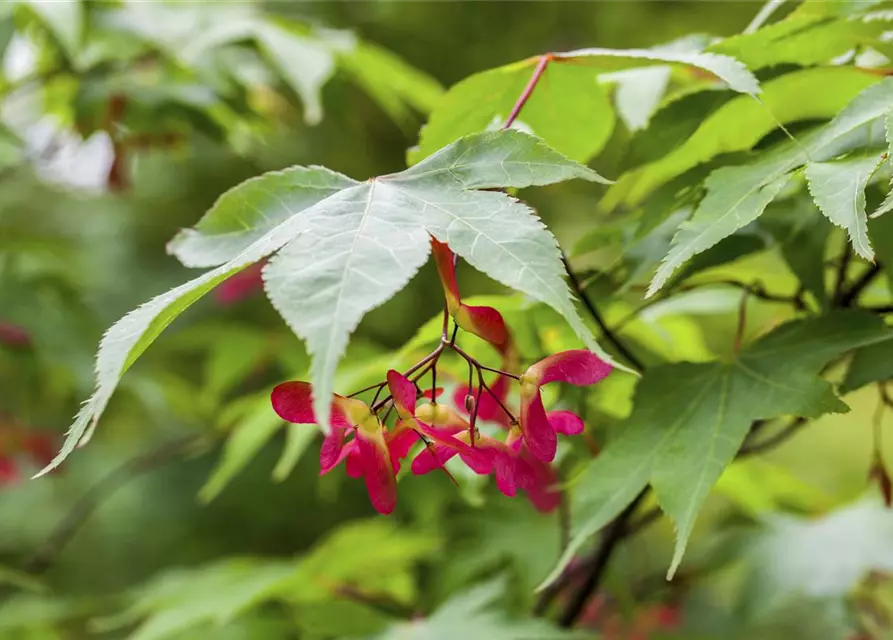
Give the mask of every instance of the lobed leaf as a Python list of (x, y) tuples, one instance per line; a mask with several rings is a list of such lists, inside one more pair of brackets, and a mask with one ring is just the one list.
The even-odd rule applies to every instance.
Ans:
[(634, 411), (618, 430), (618, 434), (573, 482), (571, 542), (546, 583), (555, 579), (587, 538), (613, 519), (650, 482), (660, 505), (676, 525), (676, 547), (668, 576), (672, 576), (680, 562), (698, 512), (712, 486), (737, 453), (754, 420), (790, 415), (816, 417), (825, 413), (848, 411), (847, 406), (834, 395), (831, 385), (817, 375), (828, 361), (851, 349), (891, 339), (890, 332), (880, 319), (866, 312), (848, 311), (787, 323), (745, 349), (731, 362), (669, 364), (648, 371), (636, 390)]
[(865, 143), (865, 137), (857, 134), (859, 130), (881, 118), (893, 102), (893, 79), (885, 79), (863, 91), (829, 123), (801, 140), (784, 145), (748, 164), (721, 168), (713, 171), (705, 182), (707, 193), (689, 220), (681, 226), (673, 240), (673, 244), (650, 284), (647, 295), (653, 295), (679, 266), (694, 255), (711, 247), (721, 240), (757, 218), (785, 185), (791, 171), (809, 162), (824, 161)]
[(469, 136), (407, 171), (359, 183), (324, 169), (299, 167), (249, 180), (224, 195), (192, 231), (180, 235), (171, 248), (185, 264), (221, 264), (207, 273), (150, 301), (115, 324), (102, 340), (97, 358), (97, 390), (77, 415), (60, 452), (39, 476), (58, 466), (80, 441), (86, 441), (124, 372), (178, 315), (219, 283), (253, 263), (275, 254), (263, 271), (266, 292), (289, 326), (306, 341), (310, 355), (315, 414), (320, 425), (327, 425), (335, 371), (349, 337), (365, 313), (386, 301), (406, 284), (428, 257), (430, 233), (486, 274), (545, 303), (563, 315), (586, 346), (609, 360), (581, 319), (563, 277), (564, 269), (556, 240), (529, 208), (505, 194), (478, 189), (542, 185), (576, 177), (603, 182), (601, 176), (553, 151), (540, 140), (516, 131), (497, 131)]
[[(830, 119), (849, 103), (859, 92), (878, 82), (878, 77), (851, 67), (824, 67), (788, 73), (765, 83), (759, 101), (747, 96), (737, 97), (727, 102), (704, 119), (696, 131), (664, 157), (640, 167), (622, 176), (605, 196), (602, 206), (609, 210), (621, 205), (631, 207), (639, 204), (659, 187), (681, 174), (722, 154), (750, 150), (766, 135), (780, 126), (799, 121)], [(827, 86), (835, 86), (835, 92), (828, 91)]]
[[(568, 157), (583, 162), (597, 154), (605, 145), (614, 128), (614, 114), (605, 91), (597, 81), (597, 71), (576, 65), (554, 63), (547, 67), (539, 84), (526, 104), (516, 127), (534, 134)], [(414, 164), (462, 136), (484, 130), (501, 127), (530, 79), (537, 62), (536, 57), (527, 60), (472, 75), (450, 88), (438, 102), (421, 132), (418, 146), (408, 152), (408, 163)]]
[[(527, 102), (517, 126), (526, 128), (572, 159), (584, 162), (596, 155), (605, 145), (613, 129), (615, 113), (597, 80), (601, 73), (667, 64), (691, 66), (703, 70), (725, 82), (734, 90), (755, 95), (760, 92), (756, 79), (742, 64), (727, 56), (678, 50), (671, 45), (649, 49), (618, 50), (608, 49), (583, 49), (562, 53), (552, 53), (536, 89)], [(432, 113), (428, 123), (422, 130), (418, 148), (410, 151), (410, 162), (416, 162), (463, 135), (503, 124), (529, 81), (540, 58), (531, 58), (474, 75), (451, 87)]]

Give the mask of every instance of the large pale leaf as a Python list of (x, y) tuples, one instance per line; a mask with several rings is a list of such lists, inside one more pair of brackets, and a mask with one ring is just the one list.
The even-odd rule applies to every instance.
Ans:
[(816, 204), (822, 212), (832, 223), (845, 229), (857, 254), (870, 261), (875, 257), (868, 236), (865, 189), (869, 180), (885, 158), (879, 152), (852, 156), (842, 159), (823, 162), (809, 162), (806, 167), (806, 174), (809, 190)]
[(250, 179), (222, 195), (208, 212), (193, 228), (181, 231), (168, 245), (168, 251), (177, 257), (187, 267), (212, 267), (224, 264), (285, 220), (338, 192), (357, 184), (355, 180), (321, 167), (306, 167), (296, 167)]
[(848, 106), (829, 123), (801, 140), (784, 144), (772, 152), (768, 152), (749, 164), (720, 168), (711, 173), (705, 183), (708, 192), (689, 220), (681, 226), (673, 240), (673, 245), (654, 277), (646, 295), (653, 295), (679, 266), (694, 255), (707, 249), (758, 217), (784, 186), (792, 170), (809, 162), (822, 161), (834, 157), (854, 146), (861, 146), (872, 137), (863, 135), (861, 129), (881, 118), (893, 102), (893, 79), (885, 79), (861, 92)]
[[(786, 74), (765, 83), (759, 102), (745, 95), (731, 100), (709, 115), (689, 138), (662, 158), (638, 168), (620, 178), (606, 195), (602, 206), (609, 209), (621, 204), (630, 207), (639, 204), (658, 187), (696, 166), (724, 153), (749, 150), (767, 134), (783, 124), (806, 120), (822, 120), (832, 118), (861, 91), (880, 80), (875, 75), (849, 67), (830, 67), (804, 70)], [(835, 86), (834, 92), (827, 91), (828, 86)]]
[(682, 363), (666, 365), (650, 370), (636, 391), (634, 411), (625, 422), (617, 426), (617, 435), (572, 483), (572, 541), (549, 580), (554, 579), (587, 538), (611, 520), (650, 482), (660, 505), (675, 523), (677, 534), (676, 548), (669, 572), (672, 576), (682, 557), (698, 511), (714, 483), (734, 457), (754, 420), (789, 415), (816, 417), (824, 413), (846, 411), (848, 407), (836, 397), (830, 384), (816, 375), (828, 361), (853, 348), (889, 339), (889, 331), (878, 318), (863, 312), (839, 312), (823, 317), (788, 323), (746, 348), (732, 361), (701, 364)]
[(453, 250), (489, 276), (551, 306), (565, 317), (585, 345), (607, 358), (580, 317), (564, 279), (564, 271), (556, 241), (530, 209), (503, 193), (475, 190), (548, 184), (571, 178), (604, 181), (598, 174), (555, 152), (537, 138), (513, 130), (470, 135), (406, 171), (360, 182), (324, 170), (295, 168), (250, 180), (226, 193), (200, 222), (198, 227), (175, 244), (174, 251), (187, 264), (221, 264), (215, 269), (150, 301), (115, 324), (103, 338), (97, 358), (97, 390), (77, 416), (60, 453), (42, 473), (58, 466), (101, 415), (121, 376), (170, 322), (214, 286), (256, 261), (278, 252), (264, 270), (265, 287), (273, 304), (296, 333), (306, 340), (315, 392), (314, 407), (320, 423), (326, 426), (335, 370), (350, 335), (365, 313), (397, 293), (428, 258), (429, 233), (450, 244)]

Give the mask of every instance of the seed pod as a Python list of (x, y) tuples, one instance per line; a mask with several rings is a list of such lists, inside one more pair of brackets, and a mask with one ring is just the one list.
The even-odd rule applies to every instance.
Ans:
[(474, 414), (476, 404), (475, 399), (471, 394), (467, 394), (464, 401), (465, 407), (466, 412), (470, 415)]

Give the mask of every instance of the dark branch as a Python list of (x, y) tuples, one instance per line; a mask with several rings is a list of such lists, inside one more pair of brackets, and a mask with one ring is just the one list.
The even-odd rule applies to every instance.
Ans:
[(571, 268), (566, 256), (563, 255), (563, 259), (567, 273), (575, 292), (593, 319), (600, 328), (606, 340), (610, 342), (627, 362), (639, 371), (644, 371), (645, 367), (639, 358), (634, 355), (630, 350), (613, 332), (607, 325), (600, 313), (580, 283), (579, 279)]
[(766, 438), (760, 442), (750, 444), (745, 442), (738, 453), (738, 457), (743, 457), (763, 452), (780, 444), (792, 436), (803, 426), (808, 422), (804, 417), (798, 417), (785, 427), (774, 434)]
[(847, 271), (850, 265), (852, 258), (852, 248), (850, 244), (849, 239), (844, 237), (844, 248), (842, 256), (838, 264), (836, 275), (835, 284), (831, 304), (832, 307), (843, 306), (842, 302), (845, 295), (846, 279)]
[(844, 307), (851, 307), (861, 294), (872, 282), (880, 273), (882, 268), (880, 264), (876, 263), (870, 266), (848, 290), (840, 295), (839, 302), (839, 306)]
[(585, 563), (586, 580), (574, 593), (569, 603), (559, 619), (558, 625), (565, 628), (571, 627), (582, 613), (591, 595), (596, 592), (601, 582), (615, 547), (627, 535), (630, 519), (646, 495), (647, 489), (642, 491), (604, 531), (598, 548), (590, 560)]

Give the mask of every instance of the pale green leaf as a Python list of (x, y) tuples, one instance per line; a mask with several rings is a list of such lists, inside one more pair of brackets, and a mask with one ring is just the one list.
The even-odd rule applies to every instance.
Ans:
[(865, 191), (868, 181), (878, 168), (884, 158), (878, 153), (851, 156), (843, 159), (824, 162), (809, 162), (806, 167), (806, 176), (810, 192), (820, 210), (831, 222), (847, 231), (855, 251), (866, 260), (873, 261), (874, 255), (868, 236)]
[(645, 128), (664, 95), (670, 80), (671, 70), (667, 65), (622, 71), (612, 75), (611, 80), (615, 85), (615, 101), (618, 114), (629, 131), (635, 131)]
[(412, 121), (410, 109), (423, 113), (430, 113), (445, 92), (436, 80), (410, 65), (392, 53), (378, 46), (361, 41), (355, 47), (339, 55), (339, 66), (351, 74), (355, 82), (367, 92), (397, 124), (406, 124)]
[(49, 29), (65, 53), (69, 60), (75, 61), (82, 42), (83, 34), (86, 18), (83, 3), (79, 0), (71, 0), (64, 2), (49, 2), (45, 0), (18, 0), (24, 5), (30, 8)]
[(763, 459), (753, 457), (738, 461), (727, 467), (716, 483), (713, 491), (728, 498), (747, 514), (754, 517), (792, 507), (807, 512), (817, 511), (829, 505), (831, 499), (818, 488), (800, 479), (784, 467), (769, 462)]
[[(806, 3), (784, 19), (754, 32), (727, 38), (709, 47), (708, 51), (729, 55), (743, 62), (751, 71), (774, 65), (791, 64), (807, 66), (831, 62), (835, 58), (880, 36), (888, 27), (882, 19), (870, 21), (834, 16), (833, 2)], [(867, 3), (852, 3), (856, 8)]]
[[(798, 71), (786, 74), (765, 83), (759, 101), (746, 95), (730, 100), (708, 116), (691, 136), (664, 157), (640, 167), (622, 176), (606, 195), (602, 206), (608, 210), (620, 204), (630, 207), (640, 203), (657, 188), (698, 165), (705, 163), (721, 154), (749, 150), (767, 134), (782, 125), (805, 120), (831, 119), (860, 92), (878, 81), (878, 77), (850, 67), (826, 67)], [(835, 92), (828, 91), (827, 86), (835, 86)]]
[(412, 602), (417, 594), (412, 572), (415, 564), (438, 553), (442, 546), (442, 540), (436, 535), (397, 526), (393, 521), (377, 519), (351, 521), (341, 526), (313, 548), (293, 574), (280, 584), (276, 594), (283, 600), (297, 604), (324, 602), (332, 599), (332, 588), (341, 584), (354, 585), (364, 591), (392, 597), (399, 602)]
[[(199, 499), (206, 504), (214, 499), (238, 473), (242, 471), (261, 449), (285, 423), (270, 409), (268, 393), (264, 392), (248, 405), (227, 439), (221, 456), (211, 476), (199, 492)], [(296, 425), (302, 427), (312, 435), (314, 431), (305, 425)]]
[[(229, 260), (203, 275), (152, 300), (115, 324), (102, 340), (97, 358), (97, 390), (75, 419), (60, 453), (40, 474), (58, 466), (97, 421), (124, 372), (170, 322), (213, 287), (245, 267), (279, 251), (263, 271), (268, 296), (292, 329), (306, 340), (314, 389), (314, 411), (321, 425), (327, 426), (335, 370), (351, 333), (365, 313), (386, 301), (404, 286), (424, 262), (430, 249), (429, 233), (450, 244), (454, 251), (491, 277), (551, 306), (564, 316), (587, 347), (607, 357), (581, 319), (564, 279), (564, 269), (555, 239), (529, 208), (507, 195), (482, 189), (543, 185), (573, 178), (604, 181), (598, 174), (553, 151), (537, 138), (515, 131), (499, 131), (468, 136), (407, 171), (358, 183), (327, 172), (323, 180), (339, 180), (345, 187), (320, 199), (317, 190), (306, 191), (308, 170), (295, 169), (270, 173), (233, 188), (176, 248), (179, 257), (188, 264), (211, 264)], [(291, 193), (292, 179), (299, 185)]]
[[(888, 147), (887, 152), (889, 162), (893, 165), (893, 109), (885, 114), (885, 133)], [(884, 200), (871, 215), (873, 219), (893, 210), (893, 178), (891, 178), (891, 183), (887, 194)]]
[(698, 68), (711, 74), (724, 82), (733, 90), (753, 95), (760, 93), (759, 83), (744, 64), (728, 56), (709, 53), (674, 51), (665, 47), (657, 47), (653, 49), (636, 49), (622, 50), (590, 48), (555, 54), (556, 59), (573, 60), (579, 63), (596, 65), (603, 70), (615, 70), (645, 66), (663, 63), (676, 64)]
[(315, 438), (316, 432), (304, 425), (289, 423), (286, 427), (286, 443), (273, 471), (273, 479), (277, 482), (282, 482), (289, 476), (303, 455), (309, 445)]
[(712, 172), (705, 183), (707, 194), (697, 207), (691, 219), (682, 225), (674, 238), (672, 247), (652, 280), (647, 295), (653, 295), (679, 266), (694, 255), (703, 251), (757, 218), (785, 185), (791, 171), (808, 162), (823, 161), (841, 154), (854, 145), (860, 146), (866, 144), (861, 129), (875, 122), (884, 115), (893, 102), (893, 79), (885, 79), (861, 92), (848, 106), (829, 123), (801, 140), (784, 144), (774, 151), (765, 153), (755, 161), (741, 166), (723, 167)]
[(255, 7), (249, 3), (228, 3), (224, 4), (151, 2), (124, 2), (98, 15), (110, 30), (126, 33), (152, 45), (166, 55), (192, 66), (204, 55), (213, 48), (232, 41), (251, 37), (260, 17)]
[(505, 578), (497, 578), (485, 583), (468, 588), (448, 600), (429, 616), (423, 619), (395, 624), (375, 638), (379, 640), (445, 640), (455, 638), (467, 640), (556, 640), (591, 637), (591, 633), (583, 633), (563, 630), (542, 619), (511, 619), (498, 608), (499, 601), (503, 600), (507, 587)]
[[(629, 131), (633, 132), (646, 127), (648, 122), (662, 100), (671, 80), (672, 67), (668, 65), (630, 69), (602, 76), (601, 81), (612, 83), (615, 87), (615, 101), (617, 112)], [(652, 47), (652, 51), (683, 52), (694, 53), (700, 51), (707, 44), (707, 38), (703, 36), (693, 35), (656, 47)]]
[[(645, 296), (650, 297), (660, 289), (678, 267), (695, 255), (709, 249), (742, 227), (754, 221), (787, 184), (789, 176), (777, 170), (776, 166), (771, 165), (767, 168), (755, 166), (722, 168), (711, 173), (705, 183), (707, 194), (689, 220), (682, 223), (673, 238), (670, 250), (656, 272)], [(768, 176), (775, 178), (766, 182)]]
[(787, 0), (767, 0), (744, 30), (742, 34), (749, 34), (754, 32), (761, 28), (784, 3)]
[(182, 636), (183, 632), (211, 622), (223, 624), (271, 596), (282, 582), (295, 571), (296, 562), (284, 560), (265, 560), (246, 558), (228, 558), (217, 563), (196, 569), (171, 571), (153, 580), (142, 588), (131, 608), (123, 614), (123, 618), (144, 618), (143, 622), (128, 638), (132, 640), (160, 640)]
[(572, 483), (572, 512), (571, 543), (547, 582), (555, 579), (587, 538), (613, 519), (650, 482), (659, 503), (676, 525), (676, 548), (669, 572), (672, 577), (681, 559), (698, 512), (709, 491), (736, 454), (754, 420), (790, 415), (816, 417), (828, 412), (846, 411), (848, 407), (834, 395), (831, 385), (816, 375), (827, 362), (851, 349), (889, 339), (890, 332), (877, 317), (864, 312), (838, 312), (831, 315), (788, 323), (746, 348), (731, 362), (667, 364), (650, 370), (637, 387), (633, 414), (617, 428), (617, 434)]
[(322, 119), (323, 113), (320, 95), (322, 87), (333, 74), (335, 67), (335, 57), (330, 45), (321, 39), (306, 35), (283, 24), (268, 22), (257, 26), (256, 31), (256, 38), (261, 49), (271, 62), (279, 71), (286, 82), (301, 99), (304, 109), (304, 120), (311, 125), (316, 124)]
[[(596, 71), (575, 64), (560, 64), (556, 62), (547, 67), (537, 87), (526, 104), (515, 126), (536, 135), (563, 154), (575, 160), (584, 162), (599, 152), (610, 137), (614, 124), (614, 113), (604, 89), (599, 85)], [(451, 87), (437, 103), (421, 133), (418, 147), (408, 153), (410, 165), (417, 162), (464, 135), (502, 126), (531, 77), (538, 60), (534, 58), (472, 75)]]

